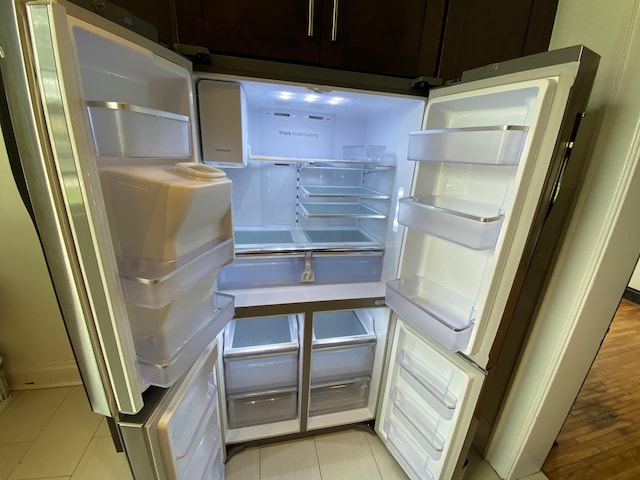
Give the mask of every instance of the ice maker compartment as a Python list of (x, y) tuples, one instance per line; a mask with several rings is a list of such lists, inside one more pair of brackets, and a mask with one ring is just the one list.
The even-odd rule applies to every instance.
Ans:
[(408, 155), (408, 160), (421, 161), (467, 163), (498, 165), (518, 165), (522, 150), (527, 134), (527, 126), (505, 126), (456, 128), (410, 132)]
[(503, 212), (497, 207), (470, 201), (434, 195), (400, 198), (398, 222), (403, 225), (416, 230), (439, 237), (474, 250), (487, 250), (495, 247), (504, 216)]
[(409, 279), (399, 279), (388, 282), (386, 290), (386, 304), (407, 321), (436, 341), (449, 351), (461, 351), (467, 346), (475, 319), (475, 301), (467, 298), (443, 286), (424, 277), (417, 276)]
[(225, 373), (226, 391), (231, 394), (294, 386), (298, 383), (298, 353), (299, 349), (297, 316), (293, 315), (233, 320), (225, 329), (223, 354)]
[(224, 241), (233, 237), (231, 214), (231, 181), (224, 177), (224, 173), (203, 164), (180, 163), (175, 166), (144, 166), (108, 167), (101, 169), (100, 175), (110, 227), (119, 268), (127, 274), (149, 279), (156, 279), (168, 274)]

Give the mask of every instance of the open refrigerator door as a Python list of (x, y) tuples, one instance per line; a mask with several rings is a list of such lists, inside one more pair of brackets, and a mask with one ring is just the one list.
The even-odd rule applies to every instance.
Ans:
[[(547, 221), (558, 197), (561, 181), (574, 186), (582, 165), (567, 165), (586, 97), (577, 102), (574, 97), (582, 52), (573, 50), (573, 60), (431, 91), (424, 129), (410, 134), (408, 159), (418, 163), (411, 196), (400, 199), (398, 221), (406, 227), (398, 278), (387, 283), (386, 302), (397, 315), (386, 380), (383, 387), (376, 430), (411, 478), (450, 478), (474, 431), (473, 413), (486, 375), (496, 364), (506, 335), (513, 322), (526, 330), (529, 317), (512, 315), (521, 295), (533, 306), (543, 284), (524, 291), (531, 262), (549, 255), (561, 237), (562, 225), (555, 227), (553, 244), (538, 243), (541, 232), (552, 229)], [(587, 67), (591, 68), (592, 52), (585, 53)]]

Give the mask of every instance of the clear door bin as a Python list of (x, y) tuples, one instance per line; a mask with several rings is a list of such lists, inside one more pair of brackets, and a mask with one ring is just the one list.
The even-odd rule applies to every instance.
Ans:
[(455, 128), (411, 132), (409, 139), (408, 160), (421, 161), (468, 163), (499, 165), (518, 165), (523, 147), (526, 138), (528, 127), (508, 125), (504, 126)]
[(337, 312), (322, 312), (314, 313), (314, 327), (311, 369), (311, 383), (316, 384), (321, 382), (336, 381), (341, 379), (367, 376), (371, 374), (376, 342), (376, 336), (373, 330), (373, 322), (365, 311), (339, 311)]
[(219, 244), (182, 266), (165, 275), (158, 277), (141, 276), (120, 270), (120, 278), (126, 303), (152, 308), (159, 308), (178, 299), (182, 295), (188, 292), (198, 284), (213, 275), (214, 280), (220, 269), (225, 265), (231, 263), (234, 257), (234, 248), (233, 239), (231, 238)]
[(137, 355), (145, 362), (160, 365), (167, 363), (179, 351), (200, 331), (210, 322), (216, 323), (216, 336), (233, 317), (234, 307), (234, 298), (229, 295), (211, 292), (210, 283), (208, 296), (199, 304), (189, 306), (183, 298), (188, 300), (190, 296), (186, 295), (173, 304), (161, 309), (152, 309), (127, 305)]
[(494, 248), (498, 237), (504, 216), (503, 212), (497, 207), (465, 200), (433, 195), (400, 198), (398, 222), (413, 229), (439, 237), (474, 250), (485, 250)]
[(314, 416), (366, 407), (368, 400), (369, 383), (370, 379), (367, 377), (352, 380), (347, 382), (333, 382), (311, 386), (309, 412), (309, 416)]
[[(221, 311), (211, 313), (210, 321), (199, 331), (192, 337), (190, 341), (183, 345), (181, 349), (175, 352), (173, 356), (163, 363), (146, 362), (140, 356), (138, 362), (145, 382), (151, 385), (167, 388), (171, 386), (185, 374), (192, 366), (205, 347), (211, 343), (216, 337), (220, 330), (220, 324), (228, 322), (233, 317), (233, 308), (227, 308)], [(217, 313), (222, 316), (216, 316)]]
[(383, 430), (391, 446), (390, 450), (394, 457), (399, 458), (412, 473), (411, 477), (428, 480), (434, 480), (433, 474), (429, 468), (431, 459), (419, 447), (417, 443), (401, 422), (388, 419), (384, 422)]
[(297, 389), (285, 389), (269, 392), (260, 392), (243, 395), (227, 395), (227, 408), (229, 427), (234, 428), (270, 423), (293, 419), (297, 418)]
[(102, 156), (133, 157), (188, 158), (191, 154), (191, 130), (188, 116), (153, 109), (139, 106), (116, 102), (88, 101), (87, 107), (94, 145), (97, 154)]
[(179, 163), (174, 166), (132, 166), (103, 168), (100, 173), (109, 222), (119, 268), (127, 274), (148, 279), (156, 279), (167, 275), (226, 240), (233, 237), (231, 205), (231, 182), (222, 171), (203, 164), (193, 163)]
[(417, 276), (409, 279), (399, 279), (388, 282), (386, 290), (386, 304), (400, 316), (450, 351), (461, 351), (467, 346), (475, 318), (474, 301), (423, 277)]
[(296, 386), (298, 381), (298, 323), (295, 315), (233, 320), (225, 329), (223, 354), (226, 391), (231, 394), (284, 387)]

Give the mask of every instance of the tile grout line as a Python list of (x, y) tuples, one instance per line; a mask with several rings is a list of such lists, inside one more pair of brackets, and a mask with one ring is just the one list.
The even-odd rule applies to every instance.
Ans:
[(317, 435), (314, 435), (313, 438), (314, 449), (315, 451), (318, 470), (320, 476), (320, 480), (322, 480), (322, 470), (320, 462), (320, 458), (317, 447), (316, 441)]
[[(74, 387), (58, 387), (61, 388), (69, 388), (69, 391), (60, 402), (49, 417), (33, 440), (29, 442), (29, 446), (21, 456), (16, 464), (7, 477), (9, 480), (13, 474), (21, 463), (24, 458), (33, 447), (35, 443), (42, 434), (55, 415), (60, 409), (65, 401), (66, 401), (71, 394)], [(33, 389), (36, 390), (42, 391), (44, 389)], [(15, 480), (21, 480), (20, 478)], [(18, 398), (16, 401), (20, 400)]]

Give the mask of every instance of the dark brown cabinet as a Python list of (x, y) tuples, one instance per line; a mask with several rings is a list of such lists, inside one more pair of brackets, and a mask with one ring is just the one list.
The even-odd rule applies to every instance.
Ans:
[(463, 71), (469, 69), (547, 50), (553, 26), (558, 0), (449, 0), (448, 8), (442, 42), (438, 76), (445, 79), (459, 78)]
[(434, 75), (436, 71), (446, 0), (405, 0), (400, 8), (388, 2), (365, 0), (276, 0), (258, 3), (253, 0), (183, 0), (175, 2), (178, 43), (208, 47), (212, 52), (315, 64), (352, 70), (408, 76)]

